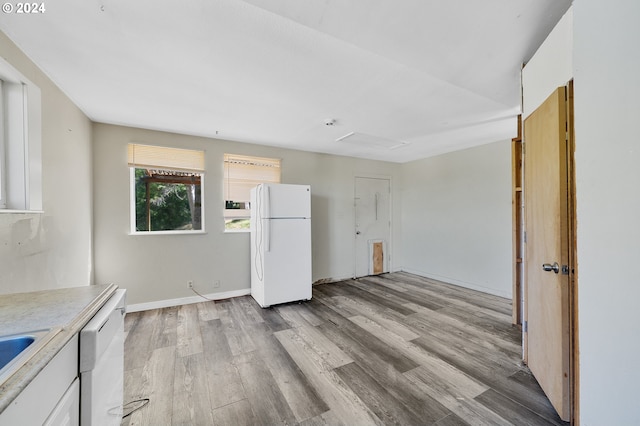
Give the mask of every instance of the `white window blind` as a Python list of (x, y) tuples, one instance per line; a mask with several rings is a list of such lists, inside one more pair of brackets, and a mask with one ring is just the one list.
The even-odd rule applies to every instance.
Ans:
[(128, 144), (128, 163), (130, 167), (152, 169), (164, 169), (180, 171), (204, 172), (204, 151), (166, 147), (135, 144)]
[(241, 202), (250, 202), (250, 190), (260, 183), (279, 183), (281, 175), (280, 159), (267, 158), (247, 156), (228, 154), (224, 154), (224, 195), (226, 201)]

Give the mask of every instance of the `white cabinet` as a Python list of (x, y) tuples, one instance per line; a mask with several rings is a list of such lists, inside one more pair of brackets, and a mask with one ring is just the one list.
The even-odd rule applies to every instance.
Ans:
[(79, 378), (76, 378), (71, 385), (47, 420), (45, 422), (43, 426), (79, 426), (79, 420), (80, 388)]
[[(27, 425), (40, 425), (50, 421), (52, 425), (79, 425), (79, 396), (77, 379), (78, 373), (78, 335), (75, 335), (49, 363), (0, 415), (0, 426)], [(61, 415), (55, 419), (54, 415)]]

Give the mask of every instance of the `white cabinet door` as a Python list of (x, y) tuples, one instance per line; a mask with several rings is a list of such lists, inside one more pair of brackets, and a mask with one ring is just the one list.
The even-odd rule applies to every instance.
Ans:
[(44, 423), (55, 409), (57, 405), (78, 375), (78, 335), (75, 335), (49, 363), (0, 415), (0, 426), (27, 425), (40, 425)]
[(79, 426), (79, 415), (80, 391), (79, 380), (77, 377), (62, 398), (43, 426)]

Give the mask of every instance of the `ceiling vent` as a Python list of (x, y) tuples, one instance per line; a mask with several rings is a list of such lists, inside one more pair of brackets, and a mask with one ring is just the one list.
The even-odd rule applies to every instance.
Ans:
[(408, 145), (408, 142), (399, 141), (357, 132), (351, 132), (337, 139), (336, 142), (347, 143), (372, 148), (393, 150)]

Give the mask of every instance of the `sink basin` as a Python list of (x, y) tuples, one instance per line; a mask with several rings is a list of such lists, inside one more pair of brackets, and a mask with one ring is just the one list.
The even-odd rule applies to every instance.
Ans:
[(0, 336), (0, 386), (22, 366), (60, 331), (59, 329), (46, 329), (4, 336)]
[(19, 335), (15, 336), (5, 337), (0, 340), (0, 370), (8, 364), (35, 341), (36, 337), (32, 335)]

